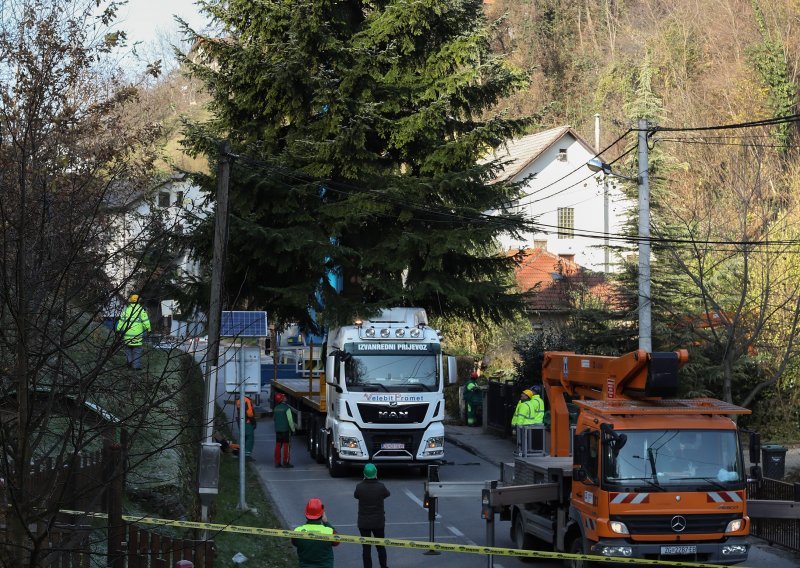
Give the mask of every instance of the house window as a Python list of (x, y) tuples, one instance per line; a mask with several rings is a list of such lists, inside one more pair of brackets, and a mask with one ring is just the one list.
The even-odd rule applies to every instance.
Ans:
[(573, 254), (558, 254), (559, 258), (570, 262), (574, 262), (575, 255)]
[(559, 161), (566, 162), (567, 160), (567, 150), (566, 148), (562, 148), (558, 150), (557, 160)]
[(541, 249), (546, 251), (547, 249), (547, 240), (541, 239), (543, 240), (535, 239), (534, 238), (533, 244), (535, 249)]
[(574, 208), (558, 208), (557, 212), (558, 238), (561, 239), (570, 239), (574, 238)]
[(170, 192), (160, 192), (158, 196), (158, 206), (162, 208), (166, 208), (170, 206)]
[(179, 190), (176, 194), (175, 205), (179, 207), (183, 206), (184, 198), (184, 192)]

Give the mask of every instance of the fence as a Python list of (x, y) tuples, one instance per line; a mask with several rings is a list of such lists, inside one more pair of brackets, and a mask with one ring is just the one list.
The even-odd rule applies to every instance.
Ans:
[(510, 381), (506, 382), (489, 381), (484, 406), (484, 412), (487, 426), (498, 431), (508, 437), (511, 433), (511, 421), (517, 401), (514, 391), (514, 383)]
[(130, 524), (127, 527), (127, 568), (171, 568), (177, 565), (179, 560), (190, 560), (195, 568), (213, 568), (215, 560), (215, 551), (214, 540), (196, 540), (173, 538), (142, 529)]
[[(800, 519), (779, 519), (751, 518), (751, 534), (772, 544), (776, 544), (800, 552)], [(788, 483), (772, 479), (765, 478), (760, 482), (748, 482), (748, 499), (793, 501), (800, 502), (800, 483)]]

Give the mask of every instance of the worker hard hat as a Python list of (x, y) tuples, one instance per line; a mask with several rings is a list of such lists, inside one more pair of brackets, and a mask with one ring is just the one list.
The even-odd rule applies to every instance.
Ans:
[(377, 476), (377, 469), (375, 465), (371, 463), (367, 463), (364, 467), (363, 474), (365, 479), (375, 479)]
[(534, 393), (539, 394), (541, 393), (541, 386), (537, 385), (535, 385), (531, 387), (531, 389)]
[(281, 403), (285, 400), (285, 395), (282, 393), (276, 393), (274, 398), (276, 403), (280, 404)]
[(470, 378), (473, 379), (477, 379), (478, 377), (478, 373), (476, 371), (472, 371), (470, 375)]
[(137, 294), (132, 294), (129, 299), (130, 303), (134, 303), (138, 302), (139, 298), (139, 295)]
[(522, 391), (522, 394), (526, 396), (530, 399), (531, 398), (533, 398), (534, 394), (532, 390), (528, 389), (526, 389)]
[(319, 519), (323, 516), (324, 512), (324, 506), (320, 499), (316, 498), (311, 498), (308, 502), (305, 508), (305, 514), (306, 518), (312, 520)]

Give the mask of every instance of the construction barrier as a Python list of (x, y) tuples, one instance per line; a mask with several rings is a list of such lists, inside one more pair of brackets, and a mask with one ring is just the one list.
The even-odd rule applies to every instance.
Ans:
[[(309, 540), (335, 541), (344, 543), (377, 545), (390, 547), (431, 551), (504, 556), (512, 557), (563, 560), (575, 559), (584, 561), (647, 566), (666, 566), (700, 568), (720, 568), (718, 564), (699, 563), (675, 561), (659, 561), (648, 559), (613, 557), (518, 549), (473, 545), (452, 544), (398, 539), (366, 537), (339, 534), (331, 535), (309, 532), (297, 532), (290, 530), (240, 526), (123, 515), (123, 520), (133, 523), (203, 530), (215, 532), (229, 532), (259, 536)], [(63, 514), (95, 518), (107, 518), (107, 514), (66, 510), (60, 510)]]

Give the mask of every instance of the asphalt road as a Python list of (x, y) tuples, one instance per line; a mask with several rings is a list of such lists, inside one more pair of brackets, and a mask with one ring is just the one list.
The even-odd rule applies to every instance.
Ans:
[[(274, 468), (272, 454), (275, 438), (271, 419), (261, 419), (255, 432), (254, 467), (276, 507), (276, 512), (290, 529), (304, 522), (304, 507), (309, 498), (316, 497), (323, 501), (329, 521), (340, 534), (357, 535), (357, 503), (353, 496), (354, 487), (361, 479), (360, 472), (355, 470), (347, 477), (335, 479), (330, 477), (325, 466), (312, 461), (306, 450), (304, 436), (294, 436), (292, 446), (293, 469)], [(392, 469), (379, 466), (379, 477), (390, 490), (391, 496), (386, 502), (386, 537), (424, 541), (429, 541), (428, 511), (422, 507), (425, 479), (418, 473), (402, 469)], [(480, 497), (440, 499), (438, 517), (434, 527), (435, 541), (445, 543), (483, 545), (487, 544), (486, 525), (480, 516)], [(489, 567), (489, 558), (479, 555), (445, 552), (439, 555), (427, 555), (417, 550), (388, 548), (388, 562), (390, 567), (433, 566), (441, 568)], [(453, 445), (446, 446), (447, 464), (440, 468), (440, 481), (485, 481), (499, 478), (499, 468)], [(747, 567), (794, 568), (800, 565), (800, 556), (770, 546), (755, 538)], [(336, 566), (361, 567), (361, 546), (344, 543), (335, 549)], [(497, 568), (509, 568), (535, 565), (544, 568), (563, 566), (560, 561), (525, 562), (517, 558), (495, 556), (493, 565)], [(510, 523), (497, 520), (495, 524), (495, 546), (513, 548), (509, 535)], [(373, 549), (373, 565), (377, 567), (377, 555)], [(231, 415), (231, 406), (227, 405), (227, 413)], [(603, 563), (596, 566), (609, 566)]]
[[(271, 421), (263, 419), (256, 430), (255, 466), (281, 517), (290, 528), (304, 523), (304, 504), (314, 496), (323, 501), (328, 519), (339, 533), (357, 535), (357, 501), (352, 497), (355, 486), (361, 479), (360, 471), (354, 470), (350, 476), (336, 479), (330, 477), (325, 467), (311, 460), (305, 449), (305, 437), (299, 435), (293, 439), (292, 454), (293, 469), (274, 468), (272, 460), (274, 437)], [(379, 477), (392, 493), (386, 503), (386, 537), (425, 541), (429, 540), (428, 512), (422, 505), (425, 478), (419, 474), (403, 469), (392, 469), (379, 466)], [(435, 541), (446, 543), (486, 545), (486, 525), (480, 516), (480, 496), (471, 497), (439, 499), (439, 517), (434, 526)], [(427, 555), (417, 550), (388, 548), (389, 566), (433, 566), (444, 568), (488, 566), (488, 559), (484, 556), (456, 553), (443, 553), (439, 555)], [(448, 464), (440, 468), (440, 481), (482, 481), (499, 478), (498, 468), (454, 446), (447, 448)], [(361, 546), (344, 543), (335, 549), (336, 566), (361, 566)], [(510, 522), (496, 522), (495, 547), (513, 547), (509, 537)], [(507, 568), (526, 565), (518, 559), (496, 557), (494, 564), (495, 568)], [(549, 567), (562, 565), (557, 562), (539, 562), (536, 566)], [(373, 563), (377, 567), (377, 555), (373, 550)]]

